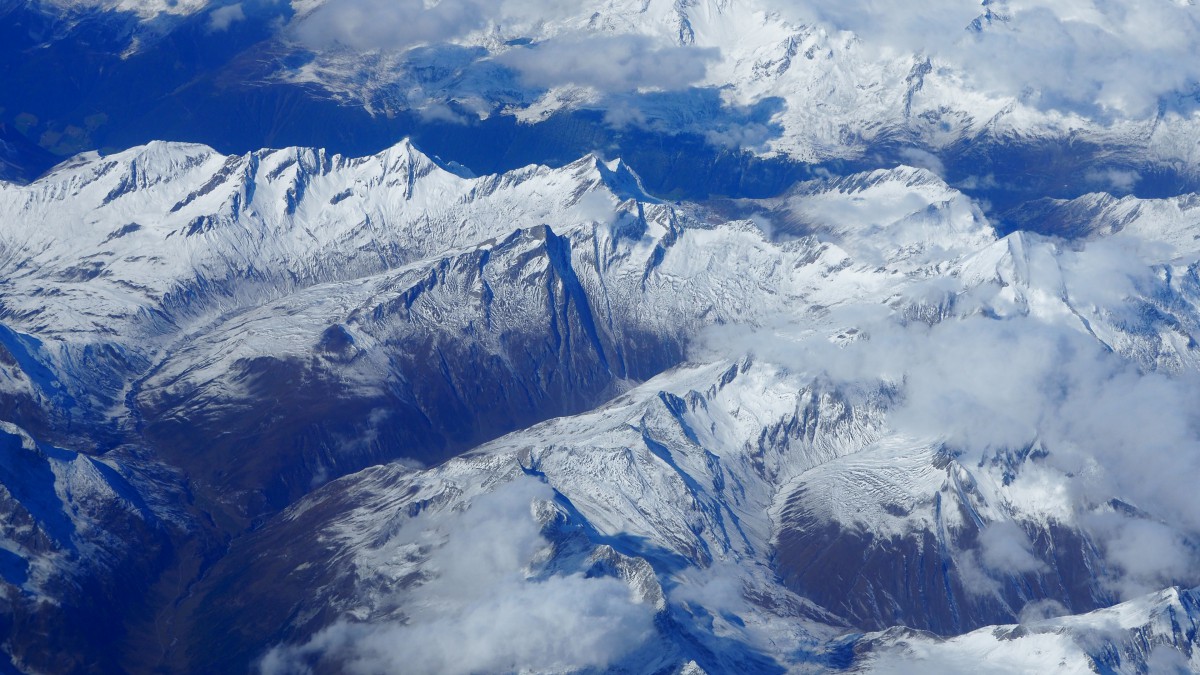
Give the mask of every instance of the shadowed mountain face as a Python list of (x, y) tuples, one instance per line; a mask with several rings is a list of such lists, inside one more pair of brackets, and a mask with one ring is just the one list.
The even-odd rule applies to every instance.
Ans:
[[(505, 240), (379, 281), (366, 305), (331, 308), (331, 326), (309, 337), (308, 354), (259, 356), (234, 360), (212, 380), (197, 379), (188, 361), (198, 350), (185, 350), (177, 359), (185, 364), (170, 380), (152, 376), (135, 399), (146, 440), (223, 495), (260, 491), (245, 507), (248, 517), (281, 509), (327, 479), (397, 458), (434, 465), (487, 440), (548, 418), (589, 409), (620, 391), (626, 382), (643, 380), (680, 361), (685, 346), (682, 337), (654, 333), (625, 310), (602, 305), (584, 287), (603, 288), (606, 280), (589, 262), (592, 241), (563, 239), (548, 227), (516, 232)], [(221, 337), (266, 329), (278, 319), (260, 315), (258, 322), (233, 320), (221, 328)], [(575, 258), (571, 249), (587, 244), (586, 252)], [(176, 368), (174, 360), (161, 366), (166, 371)]]
[[(1043, 564), (1033, 569), (1008, 569), (997, 584), (981, 583), (970, 556), (960, 553), (980, 549), (981, 521), (971, 508), (976, 498), (961, 482), (971, 474), (955, 462), (944, 468), (945, 481), (936, 491), (922, 495), (924, 503), (915, 508), (930, 510), (934, 526), (903, 534), (874, 532), (830, 522), (823, 514), (805, 507), (815, 497), (802, 486), (792, 495), (785, 508), (775, 560), (785, 585), (801, 595), (808, 597), (855, 624), (874, 631), (902, 625), (944, 636), (958, 635), (990, 625), (1016, 622), (1029, 603), (1052, 602), (1074, 615), (1113, 605), (1116, 599), (1093, 572), (1105, 564), (1095, 544), (1075, 529), (1054, 522), (1030, 528), (1033, 532), (1016, 530), (1031, 541), (1030, 554)], [(870, 504), (900, 518), (912, 516), (903, 503)], [(871, 482), (878, 476), (864, 473), (853, 479)], [(887, 499), (886, 492), (878, 491), (872, 497)]]
[(110, 672), (120, 669), (120, 645), (126, 637), (129, 623), (142, 612), (146, 580), (163, 572), (174, 554), (171, 541), (185, 535), (179, 523), (161, 518), (155, 511), (168, 518), (184, 505), (148, 504), (142, 493), (178, 494), (179, 484), (168, 474), (139, 471), (117, 461), (99, 459), (39, 443), (21, 429), (7, 422), (0, 426), (0, 509), (4, 547), (0, 557), (0, 624), (8, 638), (5, 657), (9, 668), (21, 671), (30, 668), (67, 672)]
[(58, 161), (53, 155), (35, 144), (6, 124), (0, 121), (0, 180), (21, 183), (31, 181)]

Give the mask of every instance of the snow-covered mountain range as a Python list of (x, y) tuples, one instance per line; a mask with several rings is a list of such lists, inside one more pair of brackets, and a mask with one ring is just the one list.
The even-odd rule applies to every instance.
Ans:
[[(1185, 101), (1198, 83), (1190, 67), (1156, 64), (1166, 82), (1114, 81), (1141, 67), (1136, 53), (1109, 54), (1110, 68), (1076, 62), (1077, 92), (1044, 72), (1060, 49), (1081, 62), (1107, 45), (1146, 48), (1144, 58), (1188, 53), (1164, 31), (1156, 42), (1147, 29), (1158, 21), (1182, 31), (1198, 20), (1194, 9), (1164, 3), (1145, 13), (1143, 26), (1101, 3), (979, 2), (948, 0), (920, 8), (835, 9), (816, 3), (770, 0), (609, 0), (593, 3), (443, 1), (432, 18), (413, 7), (358, 0), (298, 0), (285, 40), (314, 52), (312, 61), (278, 71), (281, 78), (317, 85), (340, 97), (378, 111), (418, 110), (431, 117), (508, 114), (533, 123), (563, 111), (592, 108), (604, 111), (615, 125), (641, 125), (704, 135), (714, 144), (781, 154), (809, 162), (862, 156), (890, 143), (936, 152), (963, 151), (966, 144), (1072, 135), (1078, 141), (1121, 147), (1135, 145), (1142, 154), (1128, 160), (1192, 161), (1198, 132), (1193, 111)], [(1086, 29), (1105, 39), (1046, 46), (1048, 24), (1061, 32), (1055, 39)], [(927, 22), (945, 30), (943, 43), (926, 44), (913, 36)], [(435, 25), (405, 28), (404, 21), (418, 18)], [(476, 14), (473, 21), (453, 20), (463, 11)], [(918, 32), (926, 39), (931, 31), (926, 24)]]
[(1197, 636), (1200, 516), (1190, 489), (1200, 467), (1200, 421), (1196, 415), (1200, 287), (1194, 195), (1155, 200), (1094, 195), (1025, 207), (1026, 228), (1003, 235), (976, 202), (928, 169), (902, 166), (804, 182), (777, 197), (693, 203), (656, 199), (623, 161), (597, 158), (482, 176), (426, 156), (407, 141), (362, 159), (297, 147), (227, 156), (203, 145), (156, 143), (113, 154), (83, 153), (29, 184), (0, 183), (0, 452), (3, 669), (22, 671), (359, 672), (908, 672), (977, 668), (1117, 672), (1200, 668)]
[[(1107, 2), (1026, 0), (942, 0), (917, 8), (840, 6), (796, 0), (600, 0), (589, 2), (442, 0), (322, 0), (217, 2), (97, 1), (14, 2), (0, 5), (6, 47), (0, 61), (13, 86), (0, 92), (0, 120), (61, 157), (96, 148), (120, 149), (162, 138), (198, 140), (231, 153), (287, 144), (320, 145), (355, 154), (370, 154), (409, 134), (433, 152), (483, 171), (506, 171), (531, 163), (563, 165), (594, 148), (625, 158), (659, 194), (767, 196), (802, 178), (910, 164), (932, 169), (960, 189), (1003, 210), (1037, 197), (1074, 198), (1093, 191), (1158, 198), (1197, 190), (1196, 155), (1200, 134), (1195, 101), (1200, 78), (1192, 51), (1200, 14), (1191, 4), (1157, 0), (1137, 16)], [(95, 72), (96, 77), (64, 80), (53, 75), (64, 69)]]

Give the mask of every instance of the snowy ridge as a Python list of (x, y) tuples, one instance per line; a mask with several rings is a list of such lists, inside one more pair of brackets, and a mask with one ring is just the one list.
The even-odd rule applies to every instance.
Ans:
[[(1200, 667), (1197, 657), (1197, 589), (1187, 590), (1172, 588), (1115, 606), (1080, 616), (1056, 618), (982, 630), (944, 641), (898, 631), (868, 638), (869, 655), (855, 672), (874, 673), (908, 673), (913, 668), (954, 670), (967, 668), (980, 673), (1008, 673), (1052, 667), (1062, 673), (1089, 673), (1192, 672)], [(1098, 633), (1110, 635), (1109, 642), (1098, 645), (1094, 637)]]
[[(109, 157), (83, 155), (27, 187), (6, 186), (0, 193), (6, 227), (0, 233), (0, 265), (5, 271), (2, 318), (16, 333), (5, 345), (26, 361), (23, 374), (12, 374), (14, 390), (33, 400), (60, 400), (59, 410), (72, 417), (113, 416), (112, 408), (124, 406), (131, 382), (169, 354), (177, 341), (193, 342), (239, 313), (276, 300), (321, 284), (343, 283), (327, 290), (342, 294), (359, 288), (359, 303), (408, 277), (410, 284), (445, 260), (504, 244), (517, 230), (533, 233), (550, 221), (565, 230), (609, 216), (616, 205), (633, 197), (616, 220), (618, 229), (638, 223), (643, 209), (660, 209), (619, 162), (606, 164), (590, 157), (558, 170), (535, 167), (501, 176), (466, 178), (444, 169), (405, 142), (373, 158), (349, 159), (300, 148), (225, 158), (202, 146), (158, 143)], [(283, 330), (268, 333), (284, 339), (302, 325), (307, 312), (296, 312)], [(33, 363), (41, 364), (57, 383), (48, 381)], [(323, 316), (325, 330), (337, 319)]]
[[(43, 331), (53, 324), (60, 332), (154, 331), (153, 320), (185, 303), (190, 313), (218, 300), (225, 311), (238, 306), (237, 294), (250, 292), (257, 285), (296, 289), (325, 281), (353, 278), (508, 234), (514, 229), (577, 217), (579, 197), (609, 179), (620, 189), (637, 188), (621, 174), (589, 158), (558, 171), (532, 168), (502, 177), (469, 180), (445, 170), (404, 143), (374, 157), (352, 160), (317, 151), (294, 149), (224, 157), (203, 146), (157, 143), (108, 157), (82, 155), (27, 188), (7, 187), (2, 210), (7, 223), (2, 243), (8, 287), (17, 289), (52, 279), (65, 282), (97, 279), (43, 310), (13, 306), (7, 311)], [(552, 194), (562, 202), (544, 200)]]
[[(124, 546), (114, 535), (104, 531), (104, 509), (116, 509), (124, 519), (153, 522), (154, 517), (141, 502), (134, 488), (112, 467), (101, 461), (60, 449), (40, 446), (27, 433), (6, 421), (1, 428), (5, 438), (5, 472), (3, 488), (6, 505), (17, 512), (9, 512), (4, 537), (6, 551), (25, 559), (35, 558), (36, 564), (22, 572), (10, 569), (14, 576), (5, 579), (12, 584), (20, 575), (26, 578), (18, 584), (31, 593), (44, 592), (54, 574), (65, 570), (80, 576), (95, 572), (89, 566), (107, 567), (114, 564), (113, 556), (120, 554)], [(36, 559), (34, 553), (51, 555), (50, 559)], [(43, 503), (43, 497), (51, 497), (50, 503)]]
[(1159, 250), (1144, 253), (1155, 256), (1164, 263), (1177, 259), (1189, 259), (1196, 254), (1197, 240), (1194, 232), (1200, 215), (1197, 211), (1200, 206), (1193, 194), (1164, 199), (1140, 199), (1133, 197), (1116, 198), (1106, 193), (1094, 193), (1071, 200), (1045, 200), (1027, 205), (1012, 215), (1019, 224), (1053, 235), (1089, 239), (1113, 238), (1147, 242)]

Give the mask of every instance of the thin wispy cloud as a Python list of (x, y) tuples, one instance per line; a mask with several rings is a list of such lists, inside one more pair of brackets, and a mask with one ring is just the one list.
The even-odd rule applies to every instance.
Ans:
[(548, 88), (567, 84), (590, 87), (607, 92), (631, 91), (642, 88), (677, 89), (700, 82), (705, 76), (707, 63), (719, 59), (719, 50), (659, 44), (650, 37), (633, 35), (570, 35), (552, 39), (526, 48), (509, 51), (498, 57), (498, 61), (516, 70), (525, 82), (533, 86)]

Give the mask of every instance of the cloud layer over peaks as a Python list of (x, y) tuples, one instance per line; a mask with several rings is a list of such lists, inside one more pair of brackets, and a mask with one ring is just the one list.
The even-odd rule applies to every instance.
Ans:
[(536, 561), (548, 545), (531, 511), (535, 502), (553, 499), (551, 488), (532, 479), (521, 479), (475, 499), (465, 512), (421, 516), (405, 524), (386, 544), (389, 550), (433, 549), (420, 568), (431, 573), (433, 578), (414, 589), (399, 592), (394, 601), (405, 609), (405, 620), (375, 619), (367, 623), (340, 620), (302, 645), (277, 647), (266, 654), (259, 666), (265, 675), (309, 672), (312, 664), (346, 673), (398, 672), (460, 674), (525, 670), (557, 672), (603, 667), (640, 646), (651, 635), (654, 609), (633, 599), (630, 588), (618, 579), (563, 575), (535, 578)]
[(708, 62), (719, 58), (719, 50), (663, 45), (646, 36), (628, 35), (606, 36), (587, 35), (554, 38), (528, 48), (510, 51), (499, 57), (500, 62), (516, 70), (527, 83), (539, 87), (552, 87), (567, 84), (592, 87), (601, 91), (623, 91), (641, 88), (675, 89), (695, 83), (704, 78)]
[(422, 44), (435, 43), (456, 38), (487, 24), (487, 3), (476, 0), (447, 0), (431, 5), (422, 0), (331, 0), (322, 4), (295, 27), (297, 37), (313, 46), (324, 47), (339, 45), (365, 51), (380, 49), (402, 49)]
[(1171, 0), (1151, 0), (1133, 3), (1108, 0), (985, 0), (939, 0), (918, 4), (869, 1), (834, 3), (804, 1), (792, 3), (796, 11), (829, 26), (853, 32), (861, 38), (867, 49), (895, 55), (910, 53), (924, 54), (962, 72), (966, 80), (982, 90), (1002, 95), (1025, 95), (1032, 105), (1092, 112), (1101, 109), (1112, 113), (1138, 117), (1153, 113), (1161, 98), (1193, 93), (1200, 79), (1200, 65), (1196, 45), (1200, 43), (1200, 9), (1190, 3)]
[[(1019, 125), (1061, 125), (1060, 112), (1073, 113), (1101, 124), (1151, 117), (1159, 108), (1193, 110), (1200, 71), (1192, 46), (1200, 41), (1200, 10), (1173, 0), (1151, 0), (1135, 7), (1104, 0), (936, 0), (917, 5), (883, 1), (751, 0), (556, 2), (549, 0), (326, 0), (294, 20), (287, 34), (318, 53), (316, 60), (288, 76), (319, 83), (376, 107), (419, 110), (431, 118), (463, 121), (507, 112), (533, 122), (565, 109), (599, 109), (610, 124), (671, 132), (695, 132), (722, 147), (780, 150), (806, 157), (840, 153), (839, 146), (856, 144), (852, 130), (870, 137), (876, 127), (907, 124), (910, 113), (952, 109), (979, 123), (998, 114), (1012, 97), (1026, 104), (1010, 120)], [(1094, 183), (1128, 191), (1138, 174), (1094, 174)], [(921, 79), (905, 77), (928, 57), (931, 66)], [(910, 158), (937, 171), (931, 155)], [(914, 98), (907, 84), (930, 83)], [(1033, 108), (1049, 114), (1019, 115)]]

